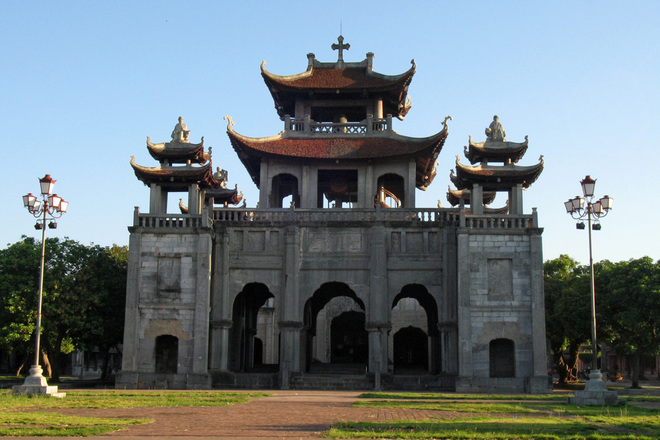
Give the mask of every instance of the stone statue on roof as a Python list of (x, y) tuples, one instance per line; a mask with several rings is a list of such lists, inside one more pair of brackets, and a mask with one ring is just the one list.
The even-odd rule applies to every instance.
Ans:
[(184, 119), (181, 115), (178, 119), (178, 123), (175, 126), (173, 131), (171, 135), (172, 141), (177, 142), (189, 143), (189, 138), (190, 130), (188, 130), (187, 125), (183, 121)]
[(503, 129), (502, 125), (499, 121), (499, 116), (495, 115), (490, 125), (485, 131), (488, 141), (494, 141), (501, 142), (505, 141), (506, 134)]

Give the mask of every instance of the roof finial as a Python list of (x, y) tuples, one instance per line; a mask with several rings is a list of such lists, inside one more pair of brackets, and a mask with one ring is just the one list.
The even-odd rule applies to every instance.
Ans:
[(338, 40), (339, 44), (332, 44), (331, 48), (333, 49), (331, 50), (338, 50), (338, 63), (343, 63), (343, 50), (349, 50), (350, 48), (350, 44), (343, 44), (344, 40), (344, 38), (341, 34), (338, 38)]

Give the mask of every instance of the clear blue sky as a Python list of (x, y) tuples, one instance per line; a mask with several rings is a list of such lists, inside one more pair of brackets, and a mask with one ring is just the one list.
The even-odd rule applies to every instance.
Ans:
[(392, 75), (406, 71), (414, 57), (418, 68), (409, 91), (413, 106), (405, 121), (396, 123), (394, 129), (404, 135), (422, 137), (437, 133), (445, 116), (451, 114), (450, 135), (439, 158), (438, 175), (428, 191), (416, 194), (418, 207), (435, 207), (439, 198), (448, 207), (445, 197), (456, 155), (461, 155), (470, 135), (480, 141), (494, 114), (498, 114), (510, 141), (522, 141), (527, 134), (531, 145), (520, 165), (532, 165), (542, 153), (547, 166), (537, 182), (524, 195), (525, 212), (536, 206), (544, 233), (544, 259), (552, 259), (564, 252), (584, 263), (588, 260), (587, 231), (577, 231), (562, 202), (580, 193), (579, 181), (587, 174), (597, 179), (596, 194), (614, 196), (615, 207), (594, 236), (594, 258), (617, 261), (646, 255), (660, 259), (658, 183), (660, 100), (660, 1), (560, 1), (556, 2), (394, 1), (331, 2), (309, 1), (198, 1), (26, 2), (6, 0), (2, 2), (1, 98), (0, 139), (3, 214), (0, 221), (0, 248), (19, 240), (21, 235), (38, 236), (20, 198), (24, 193), (38, 193), (38, 179), (48, 172), (57, 180), (56, 192), (72, 204), (56, 230), (47, 234), (100, 245), (127, 244), (134, 205), (147, 212), (149, 191), (135, 177), (128, 161), (133, 154), (141, 165), (155, 166), (145, 147), (146, 137), (166, 142), (179, 115), (184, 116), (195, 142), (202, 136), (213, 149), (214, 165), (229, 170), (229, 185), (239, 184), (250, 207), (257, 203), (257, 191), (230, 146), (223, 115), (232, 115), (237, 132), (254, 137), (274, 135), (283, 129), (259, 72), (262, 59), (270, 72), (283, 75), (303, 72), (311, 51), (322, 61), (334, 61), (338, 55), (330, 48), (341, 31), (351, 48), (344, 56), (346, 61), (362, 61), (367, 51), (375, 52), (374, 71)]

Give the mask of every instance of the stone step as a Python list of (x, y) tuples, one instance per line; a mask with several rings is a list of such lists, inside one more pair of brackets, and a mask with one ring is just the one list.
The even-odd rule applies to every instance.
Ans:
[(374, 386), (373, 379), (364, 374), (362, 375), (334, 375), (303, 373), (305, 374), (297, 374), (292, 376), (290, 385), (291, 389), (322, 390), (371, 390)]
[(358, 364), (327, 363), (315, 363), (310, 366), (309, 374), (324, 375), (362, 375), (366, 374), (366, 365)]

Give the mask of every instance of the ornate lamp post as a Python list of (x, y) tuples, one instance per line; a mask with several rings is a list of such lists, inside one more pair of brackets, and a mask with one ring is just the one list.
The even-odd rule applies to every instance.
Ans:
[(42, 374), (42, 369), (39, 363), (43, 289), (45, 260), (46, 233), (46, 225), (53, 230), (57, 227), (56, 219), (60, 217), (67, 211), (69, 203), (53, 192), (55, 181), (47, 174), (40, 180), (41, 200), (29, 193), (23, 197), (23, 202), (29, 213), (38, 219), (34, 228), (42, 231), (40, 266), (40, 273), (37, 314), (35, 334), (35, 360), (30, 370), (30, 374), (25, 380), (24, 384), (13, 388), (14, 394), (49, 394), (61, 397), (64, 393), (57, 393), (57, 386), (48, 386), (46, 379)]
[(613, 198), (606, 195), (597, 201), (593, 200), (596, 181), (587, 175), (581, 182), (583, 197), (577, 196), (565, 202), (566, 211), (576, 220), (580, 220), (576, 225), (577, 229), (585, 229), (585, 224), (582, 220), (586, 219), (589, 239), (589, 252), (591, 304), (591, 319), (592, 363), (589, 379), (583, 393), (577, 392), (572, 403), (585, 404), (613, 404), (617, 402), (616, 392), (608, 391), (603, 381), (597, 362), (597, 356), (598, 350), (597, 346), (596, 323), (595, 294), (595, 283), (592, 244), (592, 230), (601, 230), (600, 218), (606, 216), (613, 207)]

